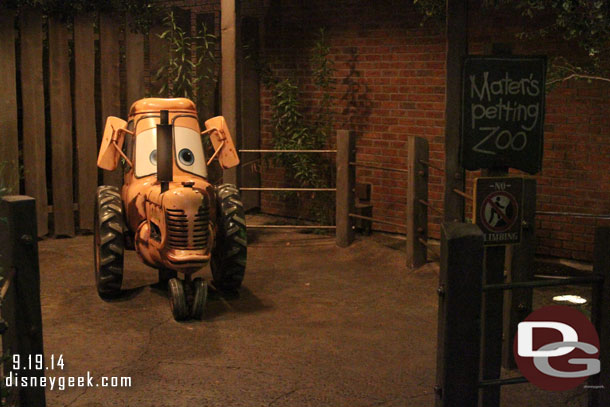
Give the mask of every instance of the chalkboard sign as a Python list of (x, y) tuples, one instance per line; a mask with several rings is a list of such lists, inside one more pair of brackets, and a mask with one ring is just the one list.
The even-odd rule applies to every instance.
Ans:
[(498, 56), (468, 56), (463, 63), (462, 92), (461, 150), (462, 166), (469, 170), (504, 167), (516, 168), (534, 174), (540, 171), (542, 162), (546, 63), (546, 57)]

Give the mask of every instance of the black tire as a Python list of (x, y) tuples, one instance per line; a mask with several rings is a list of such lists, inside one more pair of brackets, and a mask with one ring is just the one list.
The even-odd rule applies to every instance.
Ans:
[(193, 302), (191, 306), (191, 318), (201, 320), (203, 317), (206, 303), (207, 299), (207, 290), (208, 290), (206, 282), (201, 278), (198, 277), (193, 280)]
[(187, 318), (189, 313), (187, 305), (185, 292), (184, 287), (184, 283), (180, 280), (176, 278), (171, 278), (168, 283), (169, 293), (169, 300), (171, 309), (173, 316), (176, 321), (181, 321)]
[(247, 237), (244, 210), (239, 196), (239, 192), (235, 186), (230, 184), (223, 184), (216, 188), (218, 223), (218, 232), (215, 245), (212, 251), (211, 268), (215, 287), (221, 290), (236, 290), (241, 286), (244, 276), (247, 257)]
[(121, 198), (118, 188), (113, 186), (99, 186), (97, 190), (96, 203), (94, 207), (94, 254), (96, 287), (101, 298), (111, 298), (120, 294), (123, 275), (124, 237), (124, 221)]

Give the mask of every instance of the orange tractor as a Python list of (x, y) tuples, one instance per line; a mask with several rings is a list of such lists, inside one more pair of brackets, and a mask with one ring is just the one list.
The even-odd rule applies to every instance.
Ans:
[[(194, 103), (184, 98), (167, 99), (149, 98), (137, 101), (131, 106), (128, 121), (108, 116), (102, 140), (97, 163), (100, 168), (111, 171), (115, 170), (121, 160), (124, 168), (124, 183), (121, 189), (114, 186), (99, 186), (97, 190), (94, 224), (95, 279), (98, 292), (103, 299), (120, 294), (123, 275), (123, 258), (125, 249), (135, 249), (142, 261), (149, 266), (158, 269), (160, 284), (167, 287), (174, 319), (202, 318), (207, 296), (207, 284), (201, 277), (192, 279), (191, 275), (210, 263), (214, 286), (221, 290), (235, 290), (241, 286), (246, 265), (247, 247), (245, 218), (237, 187), (229, 184), (214, 186), (208, 180), (207, 167), (216, 157), (222, 168), (232, 168), (240, 163), (224, 118), (220, 116), (205, 121), (206, 130), (201, 132)], [(206, 162), (203, 142), (205, 134), (209, 136), (215, 152)], [(178, 273), (183, 274), (183, 279), (178, 278)]]

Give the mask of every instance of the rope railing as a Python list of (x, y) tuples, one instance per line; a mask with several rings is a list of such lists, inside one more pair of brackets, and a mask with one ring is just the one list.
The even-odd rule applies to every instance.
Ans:
[(427, 201), (420, 199), (419, 198), (418, 202), (427, 207), (433, 211), (441, 215), (443, 215), (443, 211), (439, 209), (436, 208)]
[(332, 225), (273, 225), (256, 224), (252, 225), (247, 225), (247, 228), (252, 229), (336, 229), (336, 226)]
[(366, 163), (351, 161), (349, 165), (357, 167), (361, 167), (365, 168), (376, 169), (394, 172), (404, 173), (408, 173), (408, 170), (404, 169), (395, 168), (391, 167), (379, 166)]
[(305, 150), (301, 149), (286, 149), (282, 150), (270, 149), (240, 149), (239, 152), (242, 153), (336, 153), (338, 150), (326, 149)]
[[(330, 225), (268, 225), (260, 224), (246, 225), (252, 229), (284, 230), (312, 229), (335, 230), (336, 243), (340, 247), (347, 247), (353, 242), (358, 222), (366, 222), (365, 229), (372, 223), (391, 226), (406, 234), (406, 266), (414, 269), (427, 263), (427, 245), (422, 244), (422, 239), (427, 239), (428, 209), (442, 215), (442, 211), (430, 205), (428, 201), (428, 167), (443, 170), (429, 162), (429, 151), (427, 139), (420, 137), (409, 137), (408, 144), (409, 151), (406, 168), (398, 168), (400, 164), (386, 165), (373, 162), (360, 161), (356, 160), (356, 138), (354, 133), (346, 130), (337, 130), (337, 149), (238, 149), (239, 154), (336, 154), (336, 180), (335, 187), (268, 187), (250, 186), (238, 188), (243, 192), (288, 192), (335, 193), (336, 226)], [(371, 206), (358, 205), (356, 195), (358, 188), (356, 181), (356, 173), (358, 168), (386, 171), (407, 178), (405, 224), (401, 220), (383, 219), (373, 216)], [(438, 255), (438, 249), (432, 246), (430, 253)], [(259, 161), (261, 156), (255, 160), (251, 160), (247, 163), (251, 165)]]
[(429, 243), (426, 239), (420, 237), (419, 236), (418, 241), (422, 244), (437, 257), (440, 258), (440, 249), (436, 246)]
[(606, 219), (610, 219), (610, 214), (600, 214), (578, 213), (570, 212), (548, 211), (536, 211), (536, 215), (547, 216), (565, 216), (572, 217), (587, 218)]
[(359, 219), (368, 220), (377, 223), (390, 225), (399, 227), (405, 229), (408, 227), (406, 225), (388, 221), (375, 218), (356, 214), (350, 213), (349, 212), (349, 217)]
[(419, 160), (418, 162), (428, 167), (433, 168), (439, 171), (443, 172), (445, 171), (441, 168), (432, 164), (429, 161), (425, 160)]
[(332, 192), (336, 191), (336, 188), (285, 188), (277, 187), (279, 188), (265, 187), (242, 187), (238, 189), (241, 191), (267, 191), (265, 192), (274, 191), (299, 192)]
[(462, 191), (458, 189), (454, 188), (452, 191), (467, 200), (473, 201), (471, 200), (473, 200), (472, 196), (469, 195)]

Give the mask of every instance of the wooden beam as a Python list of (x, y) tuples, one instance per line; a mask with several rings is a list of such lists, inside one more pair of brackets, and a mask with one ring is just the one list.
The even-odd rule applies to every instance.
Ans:
[(14, 23), (15, 15), (13, 11), (0, 6), (0, 123), (0, 170), (0, 185), (6, 185), (14, 195), (19, 193), (19, 163), (17, 111), (16, 86), (15, 36)]
[(337, 152), (336, 163), (337, 167), (336, 176), (336, 244), (340, 247), (347, 247), (354, 241), (354, 228), (349, 214), (354, 213), (355, 201), (355, 167), (349, 163), (355, 161), (355, 135), (346, 130), (337, 130)]
[(480, 327), (483, 263), (483, 234), (477, 225), (451, 222), (442, 224), (441, 235), (441, 254), (438, 292), (439, 296), (437, 342), (437, 367), (436, 372), (435, 407), (477, 406), (478, 394), (480, 343)]
[(411, 136), (408, 142), (408, 171), (407, 206), (407, 267), (412, 269), (417, 268), (425, 264), (427, 259), (427, 248), (419, 239), (427, 240), (428, 219), (427, 218), (428, 208), (419, 201), (428, 201), (428, 179), (429, 169), (422, 162), (428, 162), (428, 141), (422, 138)]
[(21, 53), (21, 80), (23, 127), (23, 158), (25, 185), (25, 194), (36, 198), (37, 229), (39, 237), (48, 234), (48, 214), (46, 210), (48, 202), (47, 192), (46, 165), (45, 118), (43, 74), (43, 46), (42, 13), (39, 9), (31, 8), (25, 10), (20, 17), (21, 41), (20, 49)]
[[(221, 2), (221, 112), (227, 122), (230, 132), (234, 138), (235, 144), (238, 149), (241, 147), (240, 136), (236, 130), (240, 128), (238, 121), (239, 112), (237, 72), (238, 72), (238, 57), (237, 53), (238, 39), (239, 3), (237, 0), (226, 0)], [(237, 174), (236, 167), (228, 170), (224, 170), (223, 179), (225, 183), (237, 184)]]
[[(119, 51), (120, 33), (120, 27), (116, 20), (116, 16), (104, 13), (100, 15), (100, 36), (101, 92), (102, 118), (104, 125), (108, 116), (120, 117), (120, 55)], [(120, 164), (115, 171), (103, 171), (104, 185), (122, 186), (123, 170)]]
[(467, 0), (447, 0), (446, 7), (446, 36), (447, 40), (446, 67), (446, 84), (445, 167), (444, 216), (445, 222), (463, 221), (465, 203), (463, 198), (453, 192), (453, 189), (464, 190), (464, 170), (460, 163), (459, 151), (460, 143), (461, 90), (462, 61), (468, 52), (468, 35)]
[(149, 69), (150, 75), (149, 80), (151, 81), (147, 84), (151, 96), (156, 97), (161, 96), (159, 92), (165, 81), (155, 79), (158, 71), (163, 64), (167, 63), (169, 50), (168, 51), (167, 41), (158, 37), (165, 31), (165, 27), (160, 22), (151, 27), (148, 37), (149, 55)]
[(127, 109), (129, 109), (134, 102), (146, 96), (146, 88), (144, 78), (144, 41), (145, 39), (143, 34), (132, 32), (128, 21), (126, 28), (125, 49), (126, 47), (126, 87)]
[(72, 115), (70, 89), (69, 51), (68, 44), (69, 34), (65, 24), (54, 18), (49, 18), (49, 37), (50, 105), (51, 127), (52, 170), (53, 204), (54, 210), (53, 214), (55, 235), (74, 236), (73, 191), (73, 170)]
[(96, 165), (97, 155), (97, 137), (95, 117), (95, 96), (94, 92), (95, 56), (94, 17), (90, 15), (80, 15), (75, 18), (74, 25), (74, 49), (75, 67), (74, 91), (76, 103), (74, 107), (75, 119), (78, 167), (78, 181), (79, 228), (92, 231), (93, 227), (94, 206), (98, 175), (98, 170)]

